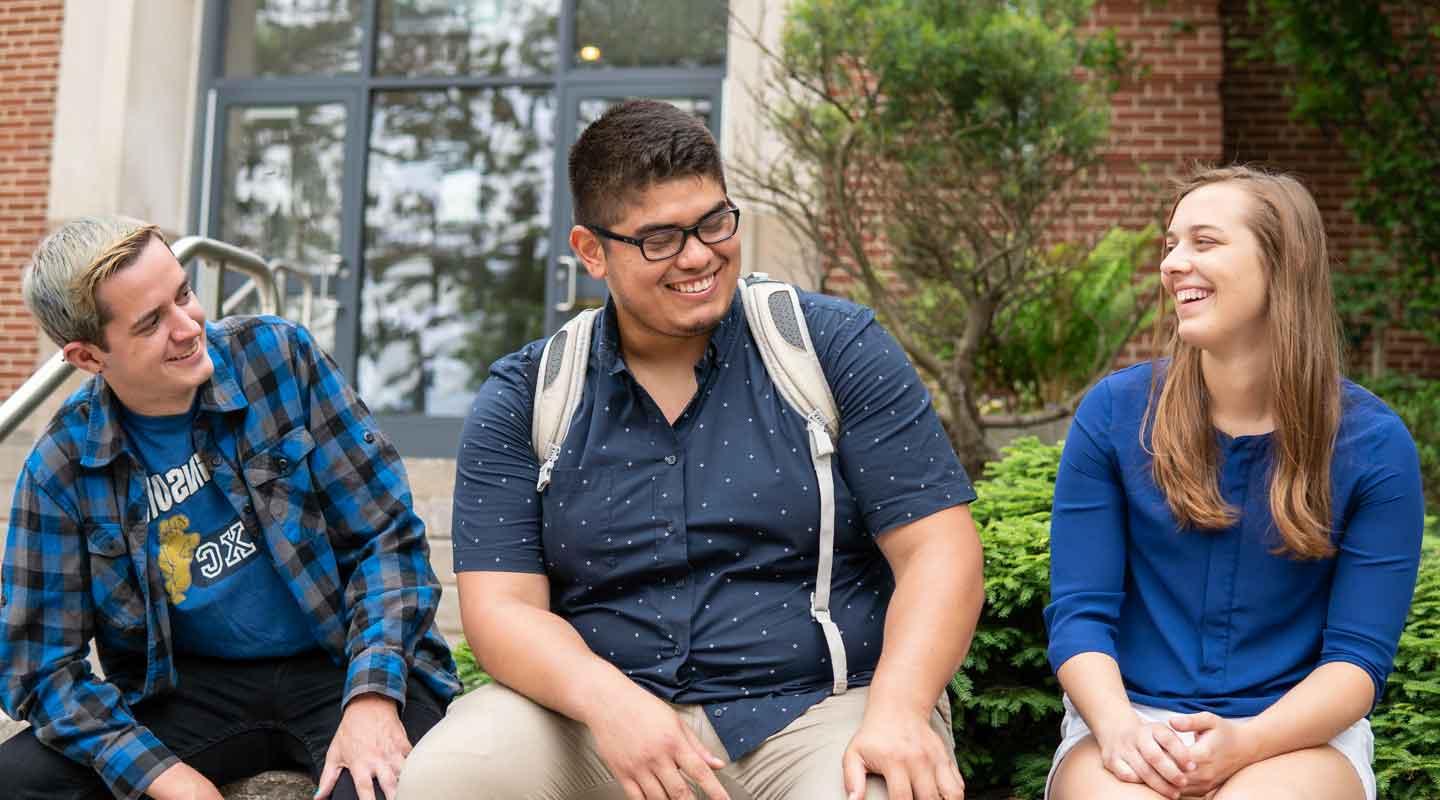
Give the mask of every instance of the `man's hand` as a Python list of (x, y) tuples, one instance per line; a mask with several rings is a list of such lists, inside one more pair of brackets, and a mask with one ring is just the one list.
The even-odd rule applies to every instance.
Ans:
[(884, 776), (889, 800), (963, 800), (964, 783), (952, 754), (942, 739), (929, 725), (928, 714), (919, 715), (872, 706), (867, 709), (861, 726), (851, 741), (842, 758), (847, 800), (859, 800), (864, 797), (867, 772)]
[(594, 713), (582, 720), (596, 738), (598, 753), (622, 787), (628, 800), (688, 800), (694, 796), (686, 779), (697, 785), (708, 800), (731, 800), (713, 772), (726, 764), (703, 746), (688, 725), (666, 704), (633, 683), (625, 698), (599, 705)]
[(342, 771), (348, 768), (360, 800), (375, 800), (372, 781), (378, 781), (386, 798), (395, 799), (400, 770), (412, 748), (400, 719), (395, 701), (382, 695), (366, 694), (355, 697), (347, 705), (327, 753), (315, 800), (328, 798)]
[(175, 764), (164, 771), (147, 787), (146, 792), (153, 800), (222, 800), (222, 796), (212, 782), (187, 764), (181, 762)]
[(1197, 767), (1189, 775), (1189, 782), (1185, 788), (1185, 795), (1204, 796), (1216, 789), (1237, 772), (1255, 761), (1254, 751), (1244, 733), (1244, 726), (1221, 718), (1211, 713), (1197, 713), (1172, 717), (1170, 723), (1175, 730), (1193, 732), (1196, 736), (1195, 742), (1188, 750)]
[(1161, 795), (1170, 798), (1177, 798), (1192, 791), (1192, 775), (1197, 766), (1194, 754), (1169, 727), (1161, 723), (1150, 723), (1136, 717), (1133, 724), (1103, 733), (1097, 730), (1095, 734), (1104, 767), (1121, 781), (1144, 784)]

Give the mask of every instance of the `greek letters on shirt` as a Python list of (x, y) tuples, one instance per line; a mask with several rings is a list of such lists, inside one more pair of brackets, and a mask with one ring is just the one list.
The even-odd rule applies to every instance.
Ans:
[(150, 507), (150, 519), (156, 519), (194, 494), (210, 480), (210, 475), (198, 453), (194, 453), (184, 465), (172, 468), (161, 474), (152, 474), (148, 476), (145, 484)]

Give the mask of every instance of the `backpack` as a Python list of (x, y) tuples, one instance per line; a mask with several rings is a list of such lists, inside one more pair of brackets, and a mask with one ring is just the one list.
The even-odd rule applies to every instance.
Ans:
[[(805, 325), (796, 290), (786, 283), (773, 280), (763, 273), (754, 273), (741, 281), (740, 293), (746, 319), (767, 371), (781, 397), (805, 420), (819, 492), (820, 520), (817, 578), (811, 597), (811, 617), (822, 628), (831, 659), (834, 695), (847, 690), (846, 656), (839, 628), (832, 620), (829, 609), (834, 543), (834, 491), (831, 460), (840, 431), (838, 409)], [(532, 445), (541, 464), (536, 492), (545, 492), (583, 393), (595, 316), (601, 309), (587, 309), (570, 320), (547, 341), (542, 354), (532, 413)]]

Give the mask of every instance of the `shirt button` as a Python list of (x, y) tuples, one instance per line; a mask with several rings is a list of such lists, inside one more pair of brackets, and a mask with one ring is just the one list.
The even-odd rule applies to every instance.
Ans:
[(668, 465), (672, 465), (676, 464), (678, 459), (674, 454), (669, 455), (665, 456), (664, 460)]
[(375, 437), (373, 433), (369, 431), (366, 431), (363, 436), (364, 441), (367, 443), (372, 443), (375, 441)]
[(253, 504), (247, 502), (244, 506), (243, 510), (245, 514), (253, 514), (254, 510)]
[(214, 467), (219, 467), (222, 462), (221, 456), (217, 455), (213, 455), (210, 459), (210, 464)]
[(282, 471), (286, 470), (289, 465), (288, 459), (284, 458), (280, 458), (277, 462), (277, 468)]
[(723, 716), (724, 710), (723, 708), (719, 709), (716, 709), (713, 713), (714, 716), (718, 718)]

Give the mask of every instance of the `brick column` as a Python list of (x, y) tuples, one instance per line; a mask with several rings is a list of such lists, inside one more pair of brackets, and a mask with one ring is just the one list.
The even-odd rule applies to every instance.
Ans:
[(10, 0), (0, 4), (0, 399), (9, 396), (36, 367), (38, 330), (23, 307), (20, 291), (21, 267), (46, 230), (51, 152), (64, 6), (63, 0)]

